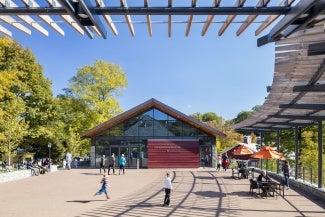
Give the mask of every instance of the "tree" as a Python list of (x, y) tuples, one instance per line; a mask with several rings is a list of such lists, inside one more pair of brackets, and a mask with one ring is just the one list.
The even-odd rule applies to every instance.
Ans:
[(85, 66), (78, 70), (77, 75), (70, 79), (69, 84), (70, 86), (69, 91), (73, 98), (81, 100), (85, 102), (90, 109), (94, 111), (97, 116), (96, 121), (93, 125), (101, 123), (113, 117), (122, 112), (118, 102), (114, 97), (119, 95), (122, 93), (122, 89), (127, 86), (126, 75), (120, 66), (112, 63), (104, 62), (106, 61), (96, 60), (93, 66)]
[(24, 104), (18, 97), (13, 99), (0, 102), (0, 151), (8, 157), (8, 161), (9, 165), (11, 164), (10, 159), (14, 155), (17, 148), (22, 142), (24, 137), (27, 133), (28, 126), (25, 121), (21, 116), (24, 110)]
[(242, 111), (239, 113), (238, 114), (237, 116), (234, 120), (235, 125), (237, 123), (239, 123), (245, 120), (250, 117), (254, 114), (254, 111)]
[(206, 112), (208, 113), (204, 113), (202, 117), (202, 121), (206, 122), (209, 121), (214, 121), (217, 125), (221, 125), (223, 121), (223, 118), (218, 116), (216, 113), (212, 112)]
[(57, 150), (60, 155), (56, 156), (58, 158), (63, 158), (65, 153), (70, 152), (75, 156), (79, 156), (84, 155), (89, 153), (89, 142), (85, 140), (81, 140), (80, 133), (92, 127), (91, 123), (95, 123), (96, 114), (90, 109), (88, 107), (84, 101), (60, 95), (54, 100), (55, 114), (55, 118), (53, 126), (53, 131), (55, 134), (55, 142)]
[[(22, 123), (28, 124), (28, 134), (24, 134), (24, 141), (18, 146), (23, 146), (30, 149), (36, 149), (44, 153), (47, 149), (47, 144), (50, 139), (49, 125), (51, 124), (52, 104), (53, 98), (51, 88), (51, 82), (43, 76), (43, 73), (41, 65), (37, 63), (35, 58), (30, 50), (24, 48), (15, 41), (4, 37), (0, 37), (0, 69), (1, 77), (5, 77), (1, 82), (8, 84), (0, 92), (0, 101), (4, 102), (7, 101), (6, 105), (8, 105), (10, 100), (14, 100), (16, 107), (20, 109), (19, 112), (12, 116), (14, 120), (18, 121)], [(18, 114), (19, 118), (15, 118)], [(3, 92), (7, 93), (4, 96)]]

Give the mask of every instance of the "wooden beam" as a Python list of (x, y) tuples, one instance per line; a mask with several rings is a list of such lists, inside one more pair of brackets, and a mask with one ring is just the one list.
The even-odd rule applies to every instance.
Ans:
[[(249, 15), (246, 19), (246, 20), (240, 27), (237, 31), (236, 34), (238, 36), (240, 36), (242, 32), (244, 32), (249, 26), (257, 17), (259, 15), (255, 14), (257, 15)], [(269, 0), (259, 0), (256, 6), (257, 7), (263, 7), (267, 6), (267, 4), (271, 1)]]
[[(185, 35), (188, 36), (190, 31), (194, 15), (192, 15), (192, 14), (188, 16), (188, 18), (186, 30)], [(198, 0), (192, 0), (191, 7), (194, 8), (196, 7), (196, 1)]]
[[(132, 17), (128, 14), (125, 14), (124, 16), (126, 20), (128, 26), (131, 34), (133, 36), (135, 36), (135, 33), (131, 18)], [(123, 7), (127, 9), (128, 8), (126, 0), (120, 0), (121, 7)]]
[[(236, 16), (237, 15), (229, 15), (226, 19), (226, 20), (223, 24), (218, 33), (219, 36), (221, 36), (232, 22)], [(244, 4), (246, 0), (237, 0), (235, 4), (235, 7), (243, 7)]]
[(31, 30), (27, 28), (23, 25), (15, 20), (13, 17), (5, 15), (0, 15), (0, 20), (1, 20), (6, 23), (25, 33), (29, 35), (31, 35)]
[[(76, 23), (74, 19), (69, 15), (60, 15), (63, 20), (74, 29), (79, 33), (79, 34), (84, 35), (84, 31), (80, 26), (78, 23)], [(54, 8), (62, 8), (62, 5), (56, 0), (45, 0), (48, 2), (49, 6), (53, 7)]]
[[(49, 34), (47, 30), (45, 29), (32, 18), (31, 16), (27, 15), (17, 15), (17, 16), (32, 27), (36, 29), (38, 31), (44, 35), (48, 36)], [(12, 0), (0, 0), (0, 4), (4, 7), (7, 7), (18, 8), (19, 6), (15, 4)]]
[(280, 103), (279, 108), (283, 108), (298, 109), (303, 109), (320, 110), (325, 110), (325, 104), (314, 104), (310, 103), (312, 104), (281, 104)]
[[(261, 24), (255, 32), (255, 36), (257, 36), (270, 25), (281, 15), (271, 15), (262, 23), (264, 24)], [(287, 7), (288, 6), (292, 6), (290, 5), (296, 0), (282, 0), (282, 1), (279, 6), (287, 6), (284, 4), (288, 3)]]
[(317, 121), (321, 120), (325, 120), (325, 116), (323, 115), (319, 116), (315, 116), (299, 115), (271, 115), (267, 116), (270, 118), (274, 118), (289, 119), (296, 120), (294, 119), (300, 120), (298, 119), (303, 120), (313, 120)]
[[(103, 15), (103, 17), (106, 22), (113, 33), (113, 34), (117, 36), (118, 34), (118, 32), (115, 26), (115, 25), (112, 20), (110, 15)], [(103, 0), (96, 0), (96, 3), (98, 7), (105, 7), (105, 4)]]
[[(41, 19), (52, 28), (59, 34), (62, 36), (66, 35), (65, 34), (63, 30), (56, 24), (58, 23), (55, 23), (51, 17), (47, 15), (39, 15), (37, 16)], [(32, 7), (40, 8), (40, 4), (39, 6), (38, 3), (34, 0), (22, 0), (27, 6)]]
[[(210, 25), (213, 20), (215, 15), (209, 15), (208, 14), (207, 19), (203, 28), (201, 32), (201, 36), (204, 36), (206, 33)], [(219, 7), (221, 0), (215, 0), (213, 3), (212, 7)]]
[[(153, 33), (152, 31), (152, 27), (151, 16), (150, 14), (146, 14), (146, 19), (147, 23), (148, 31), (149, 36), (151, 37)], [(147, 8), (149, 7), (149, 3), (148, 0), (144, 0), (144, 7)]]
[(0, 25), (0, 32), (1, 32), (6, 35), (10, 37), (12, 37), (12, 32), (7, 29), (4, 27)]

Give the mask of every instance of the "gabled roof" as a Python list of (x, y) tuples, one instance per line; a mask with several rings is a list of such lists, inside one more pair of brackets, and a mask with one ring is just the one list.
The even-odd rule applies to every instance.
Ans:
[(155, 108), (163, 112), (194, 127), (202, 131), (203, 132), (213, 136), (218, 136), (225, 137), (226, 135), (216, 129), (209, 126), (197, 120), (178, 111), (164, 104), (153, 98), (111, 119), (85, 132), (81, 134), (81, 138), (90, 138), (102, 132), (106, 131), (106, 130), (119, 124), (130, 118), (142, 113), (150, 109)]

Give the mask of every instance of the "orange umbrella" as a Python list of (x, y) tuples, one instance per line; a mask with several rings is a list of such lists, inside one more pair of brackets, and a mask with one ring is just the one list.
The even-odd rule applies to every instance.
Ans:
[(259, 151), (254, 154), (250, 156), (250, 158), (261, 159), (283, 159), (285, 158), (283, 154), (279, 153), (276, 151), (274, 150), (276, 149), (269, 146), (263, 146)]
[(236, 159), (247, 160), (249, 159), (252, 154), (254, 154), (254, 152), (246, 146), (242, 145), (240, 145), (238, 146), (234, 149), (231, 151), (230, 156), (231, 156)]
[(241, 145), (237, 147), (232, 151), (231, 155), (232, 153), (233, 157), (235, 155), (250, 155), (255, 153), (250, 149), (247, 147), (243, 145)]

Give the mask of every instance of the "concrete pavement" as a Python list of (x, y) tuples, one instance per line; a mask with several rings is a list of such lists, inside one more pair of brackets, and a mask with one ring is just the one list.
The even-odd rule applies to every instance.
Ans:
[[(200, 169), (156, 169), (126, 170), (126, 175), (108, 175), (109, 182), (112, 187), (110, 191), (111, 199), (107, 202), (104, 195), (92, 196), (100, 187), (101, 176), (98, 169), (74, 169), (61, 171), (0, 184), (0, 216), (9, 217), (30, 217), (59, 217), (82, 217), (121, 216), (151, 216), (155, 217), (164, 216), (197, 216), (205, 217), (216, 216), (260, 216), (267, 217), (284, 216), (288, 217), (299, 216), (325, 216), (324, 203), (320, 204), (312, 198), (305, 197), (293, 189), (286, 190), (284, 198), (280, 197), (264, 199), (256, 196), (252, 196), (249, 192), (249, 180), (245, 179), (241, 180), (232, 179), (230, 170), (217, 172), (212, 168)], [(171, 199), (171, 207), (162, 207), (164, 195), (162, 184), (166, 171), (172, 172), (173, 188)]]

